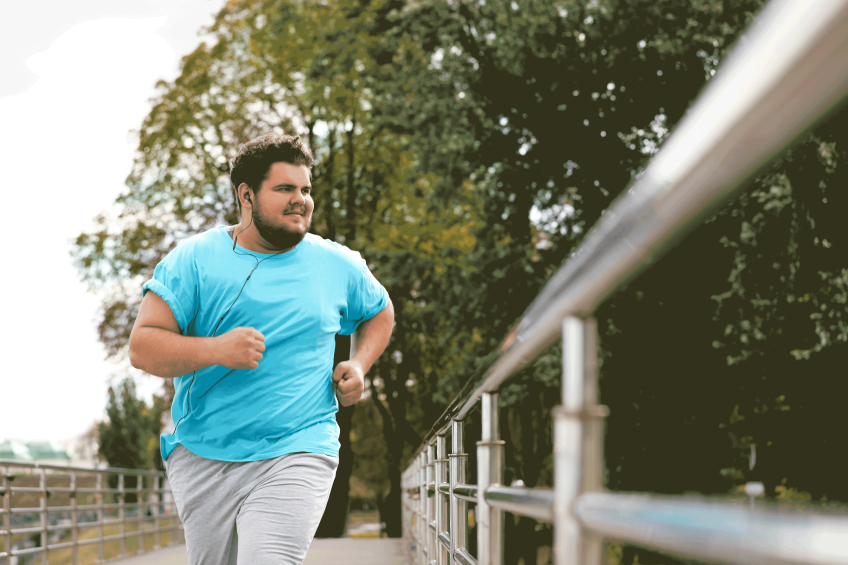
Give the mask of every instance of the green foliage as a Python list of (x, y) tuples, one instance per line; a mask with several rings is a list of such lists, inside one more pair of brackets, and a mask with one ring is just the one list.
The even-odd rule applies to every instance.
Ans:
[(159, 436), (161, 425), (161, 409), (160, 404), (155, 397), (152, 406), (148, 406), (143, 400), (137, 397), (134, 381), (130, 378), (125, 378), (117, 388), (110, 387), (107, 408), (107, 420), (98, 424), (100, 456), (108, 462), (108, 466), (133, 469), (156, 469), (163, 470), (159, 447)]

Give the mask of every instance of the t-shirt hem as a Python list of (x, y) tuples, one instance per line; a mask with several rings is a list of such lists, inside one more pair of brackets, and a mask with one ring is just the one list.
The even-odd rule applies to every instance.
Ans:
[[(336, 450), (306, 445), (295, 445), (252, 456), (241, 458), (228, 458), (212, 457), (208, 454), (203, 453), (203, 449), (197, 450), (184, 443), (178, 442), (173, 446), (168, 455), (169, 457), (177, 447), (181, 445), (190, 452), (196, 456), (211, 460), (229, 462), (251, 462), (272, 459), (286, 455), (299, 452), (321, 454), (338, 459), (340, 453)], [(164, 461), (168, 459), (163, 457)]]

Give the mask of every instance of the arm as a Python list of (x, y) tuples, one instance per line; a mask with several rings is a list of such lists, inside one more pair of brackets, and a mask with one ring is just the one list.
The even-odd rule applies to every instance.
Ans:
[(332, 376), (334, 386), (337, 390), (337, 395), (342, 406), (349, 406), (360, 400), (364, 389), (364, 376), (387, 346), (392, 331), (394, 320), (394, 312), (391, 300), (389, 300), (387, 306), (372, 318), (361, 323), (352, 337), (354, 350), (351, 360), (338, 363)]
[(165, 378), (172, 378), (190, 373), (212, 365), (221, 365), (235, 369), (256, 368), (264, 350), (264, 335), (252, 328), (236, 328), (223, 335), (209, 338), (184, 336), (174, 315), (167, 303), (152, 291), (147, 291), (143, 299), (129, 341), (129, 353), (132, 366), (153, 375)]

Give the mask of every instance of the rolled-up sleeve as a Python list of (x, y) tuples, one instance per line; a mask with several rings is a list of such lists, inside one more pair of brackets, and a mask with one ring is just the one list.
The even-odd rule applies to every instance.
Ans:
[(387, 291), (377, 280), (369, 270), (364, 259), (358, 258), (357, 267), (353, 272), (348, 285), (347, 307), (342, 313), (340, 335), (350, 335), (355, 331), (361, 322), (372, 318), (380, 312), (387, 306), (389, 298)]
[(176, 320), (183, 334), (187, 334), (188, 326), (194, 318), (196, 306), (197, 282), (197, 274), (194, 262), (190, 253), (178, 246), (161, 261), (155, 268), (153, 277), (142, 285), (142, 296), (148, 291), (152, 291), (165, 301), (171, 309)]

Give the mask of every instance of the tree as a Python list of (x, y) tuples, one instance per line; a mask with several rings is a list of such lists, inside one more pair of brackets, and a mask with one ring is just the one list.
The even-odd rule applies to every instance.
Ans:
[[(152, 406), (148, 406), (145, 401), (137, 397), (134, 381), (128, 377), (121, 382), (118, 388), (110, 387), (107, 408), (107, 420), (98, 424), (99, 444), (99, 454), (112, 467), (135, 469), (152, 469), (164, 470), (159, 449), (159, 436), (161, 429), (161, 406), (155, 397)], [(129, 491), (137, 487), (137, 476), (126, 475), (124, 486)], [(125, 501), (135, 503), (137, 499), (136, 493), (128, 492)], [(117, 488), (117, 476), (109, 475), (111, 488)]]

